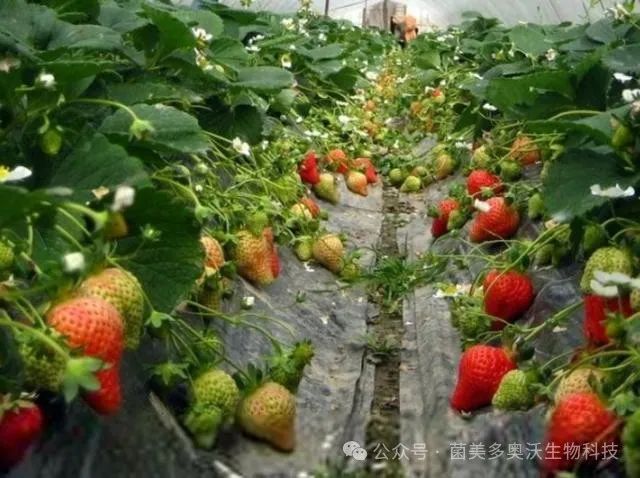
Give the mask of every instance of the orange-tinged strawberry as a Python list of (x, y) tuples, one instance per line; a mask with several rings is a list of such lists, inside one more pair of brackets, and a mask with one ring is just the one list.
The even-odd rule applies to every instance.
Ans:
[(238, 273), (246, 279), (258, 285), (267, 285), (275, 281), (277, 274), (275, 274), (276, 270), (277, 253), (274, 255), (274, 246), (272, 233), (269, 228), (266, 228), (262, 235), (257, 237), (247, 230), (241, 230), (236, 234), (237, 240), (234, 252), (234, 258)]
[[(545, 451), (542, 462), (545, 472), (552, 473), (565, 470), (572, 470), (579, 461), (597, 461), (596, 456), (600, 456), (605, 445), (612, 447), (617, 447), (620, 423), (615, 414), (607, 408), (597, 395), (591, 392), (581, 392), (568, 395), (558, 402), (552, 414), (548, 424), (545, 442), (542, 448)], [(579, 452), (575, 457), (566, 451), (577, 448)], [(590, 449), (592, 453), (583, 453)]]
[(325, 158), (326, 163), (328, 168), (341, 174), (348, 172), (349, 168), (349, 161), (346, 154), (343, 150), (339, 149), (331, 149), (327, 154)]
[(144, 295), (140, 284), (135, 276), (128, 271), (118, 268), (107, 268), (97, 274), (86, 279), (80, 286), (77, 292), (78, 297), (97, 297), (104, 300), (116, 308), (124, 322), (125, 341), (127, 348), (135, 348), (139, 345), (144, 316)]
[(95, 391), (85, 393), (83, 397), (85, 401), (93, 410), (102, 415), (112, 415), (119, 411), (122, 403), (122, 396), (121, 391), (120, 376), (118, 368), (114, 366), (105, 370), (101, 370), (96, 373), (96, 377), (100, 384), (100, 388)]
[(321, 211), (319, 205), (312, 199), (308, 197), (304, 197), (300, 199), (300, 203), (304, 205), (310, 212), (313, 218), (317, 218)]
[(484, 298), (484, 309), (487, 314), (502, 320), (494, 320), (492, 323), (492, 330), (500, 330), (506, 326), (505, 322), (512, 322), (525, 313), (533, 301), (534, 297), (533, 284), (528, 276), (514, 270), (504, 271), (492, 270), (486, 276), (483, 284)]
[(213, 271), (218, 271), (223, 266), (225, 261), (223, 249), (218, 241), (214, 238), (208, 235), (203, 235), (200, 240), (201, 243), (205, 252), (205, 267)]
[(367, 196), (368, 194), (367, 186), (368, 182), (366, 176), (362, 173), (358, 171), (352, 170), (347, 173), (346, 178), (346, 182), (347, 188), (351, 191), (363, 196)]
[(439, 237), (445, 234), (448, 230), (448, 222), (451, 212), (458, 209), (459, 205), (458, 201), (452, 198), (447, 198), (438, 203), (438, 216), (433, 219), (431, 230), (432, 237)]
[(344, 268), (344, 246), (340, 237), (336, 234), (325, 234), (317, 239), (312, 246), (312, 254), (315, 261), (316, 261), (334, 273), (338, 273)]
[(489, 240), (506, 239), (512, 237), (517, 231), (520, 219), (518, 211), (513, 207), (507, 203), (503, 197), (495, 197), (487, 199), (486, 203), (488, 210), (479, 212), (471, 226), (470, 231), (470, 239), (474, 242), (480, 242)]
[(498, 389), (502, 379), (507, 372), (516, 369), (516, 365), (511, 358), (503, 348), (484, 345), (474, 345), (465, 351), (462, 355), (458, 371), (458, 380), (450, 401), (451, 407), (460, 412), (469, 412), (491, 404), (494, 395)]
[(274, 382), (267, 382), (259, 387), (240, 402), (237, 417), (239, 425), (247, 434), (265, 441), (282, 451), (292, 451), (295, 447), (295, 427), (296, 405), (295, 397), (285, 387)]
[(116, 363), (120, 361), (123, 350), (124, 331), (122, 318), (116, 308), (106, 301), (97, 297), (76, 297), (68, 300), (57, 305), (47, 313), (47, 323), (65, 337), (70, 347), (74, 349), (80, 349), (85, 355), (98, 358), (108, 363)]
[(500, 178), (486, 170), (473, 170), (467, 178), (467, 190), (469, 195), (474, 196), (481, 195), (485, 189), (492, 190), (494, 195), (496, 195), (502, 192), (504, 188)]
[(373, 184), (377, 182), (378, 179), (377, 174), (375, 167), (370, 159), (365, 157), (361, 157), (354, 160), (354, 167), (364, 172), (365, 175), (369, 184)]
[(520, 162), (523, 165), (530, 165), (540, 161), (541, 157), (540, 151), (538, 147), (528, 136), (523, 135), (517, 137), (512, 144), (510, 151), (510, 157), (515, 160)]
[(584, 295), (584, 321), (583, 325), (585, 337), (590, 344), (597, 345), (605, 345), (610, 342), (610, 338), (607, 333), (606, 326), (607, 318), (616, 314), (620, 314), (626, 318), (632, 315), (633, 312), (631, 308), (629, 297), (604, 298), (596, 295)]

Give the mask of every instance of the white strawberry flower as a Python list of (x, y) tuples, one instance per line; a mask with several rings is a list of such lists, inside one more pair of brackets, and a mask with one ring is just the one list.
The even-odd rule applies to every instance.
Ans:
[(208, 43), (212, 40), (212, 35), (205, 30), (205, 29), (197, 27), (193, 27), (191, 30), (197, 42), (202, 43)]
[(248, 143), (243, 141), (238, 137), (236, 137), (232, 142), (232, 146), (236, 152), (244, 156), (250, 156), (251, 152), (251, 151), (250, 147)]
[(0, 165), (0, 184), (8, 182), (13, 182), (20, 181), (29, 177), (32, 175), (32, 171), (24, 166), (18, 166), (11, 170), (4, 166)]
[(378, 78), (378, 73), (377, 73), (373, 71), (367, 71), (365, 74), (365, 76), (368, 80), (373, 81), (377, 80)]
[(640, 89), (626, 89), (622, 91), (622, 98), (625, 102), (630, 103), (634, 102), (636, 100), (640, 99)]
[(260, 49), (257, 45), (253, 45), (253, 44), (245, 47), (245, 50), (249, 52), (259, 52), (260, 50)]
[(616, 80), (621, 83), (626, 83), (632, 80), (633, 80), (633, 76), (627, 75), (623, 73), (619, 72), (617, 72), (613, 74), (613, 75)]
[(64, 271), (70, 273), (81, 272), (85, 267), (85, 259), (84, 255), (80, 252), (67, 253), (69, 254), (64, 255), (62, 259)]
[(54, 75), (43, 71), (38, 76), (36, 79), (36, 84), (46, 89), (51, 89), (55, 88), (56, 83)]
[(290, 30), (294, 29), (295, 27), (294, 19), (292, 18), (285, 18), (281, 20), (281, 24), (285, 29)]
[(499, 109), (493, 105), (489, 103), (484, 103), (482, 107), (485, 110), (491, 112), (495, 112)]
[(9, 73), (12, 69), (17, 68), (19, 67), (21, 63), (20, 60), (12, 57), (6, 57), (2, 59), (0, 59), (0, 72), (7, 73)]
[(602, 188), (599, 184), (595, 184), (590, 187), (590, 191), (592, 195), (597, 196), (610, 198), (614, 198), (629, 197), (634, 196), (635, 192), (634, 188), (630, 186), (623, 190), (620, 185), (616, 184), (615, 186), (606, 188)]
[(130, 186), (122, 185), (117, 188), (114, 195), (114, 200), (112, 205), (111, 210), (115, 212), (120, 211), (124, 209), (133, 205), (135, 198), (135, 189)]
[(346, 125), (352, 121), (352, 118), (348, 116), (344, 115), (340, 115), (338, 116), (338, 120), (342, 125)]
[(555, 61), (557, 57), (558, 54), (556, 50), (552, 48), (549, 48), (545, 54), (546, 59), (550, 62)]
[(290, 69), (292, 66), (292, 62), (291, 57), (289, 54), (286, 54), (282, 55), (280, 60), (282, 68), (286, 69)]
[(242, 299), (242, 306), (245, 308), (250, 308), (254, 306), (255, 302), (255, 297), (253, 296), (244, 296)]

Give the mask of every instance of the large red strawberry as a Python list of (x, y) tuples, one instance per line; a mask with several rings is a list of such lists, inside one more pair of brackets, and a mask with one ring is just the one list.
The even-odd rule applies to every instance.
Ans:
[(336, 171), (341, 174), (348, 172), (349, 168), (349, 162), (346, 154), (343, 150), (339, 149), (333, 149), (328, 152), (325, 158), (325, 161), (330, 170)]
[(532, 303), (534, 296), (534, 292), (532, 282), (528, 276), (519, 272), (513, 270), (505, 271), (491, 270), (485, 278), (483, 286), (484, 294), (484, 309), (487, 314), (502, 320), (496, 320), (492, 322), (492, 330), (502, 330), (507, 324), (503, 321), (512, 322), (525, 313)]
[(47, 318), (48, 323), (62, 335), (66, 337), (68, 343), (71, 348), (78, 349), (87, 356), (96, 357), (108, 363), (116, 363), (120, 361), (123, 350), (123, 321), (116, 308), (101, 298), (93, 297), (78, 297), (62, 302), (49, 311)]
[(449, 220), (449, 216), (451, 212), (458, 209), (459, 205), (458, 201), (452, 198), (447, 198), (438, 203), (438, 217), (434, 218), (432, 223), (431, 232), (432, 236), (437, 238), (448, 232), (448, 228), (447, 225)]
[(43, 415), (40, 409), (36, 404), (28, 402), (20, 402), (10, 408), (8, 408), (2, 413), (2, 404), (0, 404), (0, 471), (6, 471), (20, 462), (24, 457), (27, 451), (40, 436), (42, 432), (44, 421)]
[(50, 325), (65, 337), (70, 347), (81, 350), (85, 355), (98, 358), (105, 362), (109, 368), (99, 371), (96, 375), (100, 383), (100, 388), (95, 391), (85, 394), (85, 399), (98, 413), (111, 414), (118, 410), (120, 403), (119, 365), (124, 345), (124, 328), (122, 319), (116, 308), (102, 299), (95, 297), (81, 297), (68, 300), (54, 307), (47, 315), (47, 320)]
[(375, 167), (370, 159), (365, 157), (361, 157), (354, 160), (354, 167), (358, 169), (363, 171), (367, 179), (367, 182), (370, 184), (376, 183), (378, 179), (377, 174)]
[(98, 371), (96, 377), (100, 384), (100, 388), (96, 391), (85, 393), (84, 400), (98, 413), (104, 415), (113, 415), (119, 410), (122, 402), (121, 387), (118, 367), (114, 366), (107, 369)]
[(492, 399), (497, 390), (504, 375), (511, 370), (515, 369), (516, 365), (511, 358), (503, 348), (484, 345), (474, 345), (465, 351), (461, 358), (458, 371), (458, 381), (450, 401), (452, 408), (461, 412), (469, 412), (491, 404)]
[(503, 197), (491, 197), (486, 202), (488, 210), (479, 212), (471, 226), (470, 233), (470, 239), (474, 242), (480, 242), (488, 240), (505, 239), (509, 238), (516, 233), (519, 225), (519, 213), (513, 206), (509, 205)]
[(500, 178), (488, 171), (479, 169), (471, 172), (467, 179), (467, 190), (469, 195), (474, 196), (479, 195), (486, 189), (490, 189), (496, 195), (502, 192), (504, 188)]
[(605, 298), (594, 295), (586, 295), (584, 298), (584, 334), (590, 344), (597, 345), (605, 345), (609, 343), (610, 339), (606, 330), (606, 321), (608, 316), (617, 313), (621, 313), (624, 317), (628, 317), (632, 315), (632, 311), (628, 297)]
[[(542, 448), (544, 452), (542, 463), (545, 471), (551, 473), (566, 470), (572, 470), (578, 461), (595, 461), (596, 453), (601, 454), (605, 444), (611, 449), (617, 448), (619, 429), (619, 421), (614, 413), (606, 408), (597, 395), (591, 392), (578, 392), (566, 396), (557, 404), (552, 414), (548, 425), (545, 444)], [(576, 455), (572, 455), (572, 450), (579, 450)], [(585, 450), (592, 452), (585, 454)]]
[(318, 162), (316, 154), (314, 151), (309, 151), (305, 156), (303, 160), (300, 164), (298, 168), (298, 172), (302, 181), (309, 184), (313, 185), (318, 183), (320, 179), (320, 171), (318, 167)]

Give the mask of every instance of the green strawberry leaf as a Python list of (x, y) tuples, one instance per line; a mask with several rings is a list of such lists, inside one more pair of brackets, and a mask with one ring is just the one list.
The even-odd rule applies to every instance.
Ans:
[(134, 186), (148, 186), (150, 183), (142, 162), (138, 159), (129, 155), (125, 149), (118, 145), (110, 143), (106, 137), (101, 134), (97, 133), (95, 135), (80, 142), (67, 157), (60, 162), (51, 180), (51, 186), (67, 187), (73, 190), (71, 198), (82, 203), (95, 199), (92, 190), (102, 187), (111, 188), (123, 184)]
[(118, 242), (116, 254), (122, 257), (121, 265), (135, 275), (148, 295), (154, 309), (160, 312), (171, 313), (178, 304), (188, 296), (197, 278), (203, 273), (203, 252), (199, 242), (200, 232), (193, 210), (167, 192), (147, 188), (137, 192), (135, 202), (124, 214), (132, 234)]
[(591, 186), (597, 183), (604, 189), (618, 184), (623, 188), (637, 184), (640, 179), (640, 172), (632, 175), (627, 174), (619, 167), (616, 155), (603, 148), (596, 149), (571, 149), (554, 161), (551, 165), (543, 183), (543, 195), (546, 207), (550, 215), (561, 222), (569, 222), (573, 217), (583, 215), (596, 207), (601, 206), (611, 199), (591, 194)]

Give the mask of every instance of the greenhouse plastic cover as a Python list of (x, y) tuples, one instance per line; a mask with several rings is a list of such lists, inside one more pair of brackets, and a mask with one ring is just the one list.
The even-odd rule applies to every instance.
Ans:
[[(543, 24), (552, 24), (567, 21), (582, 22), (600, 17), (605, 9), (615, 4), (614, 0), (599, 1), (592, 7), (589, 0), (529, 0), (525, 1), (503, 0), (489, 0), (469, 2), (462, 0), (406, 0), (399, 2), (407, 5), (407, 13), (417, 18), (419, 26), (423, 29), (435, 26), (443, 27), (460, 22), (462, 13), (472, 10), (485, 16), (498, 18), (506, 24), (514, 24), (520, 21), (533, 22)], [(329, 0), (329, 17), (349, 20), (357, 25), (362, 25), (363, 9), (378, 3), (378, 0)], [(299, 4), (298, 0), (254, 0), (251, 8), (257, 10), (266, 10), (285, 13), (297, 11)], [(324, 12), (325, 0), (313, 0), (313, 9), (318, 12)], [(241, 8), (240, 0), (222, 0), (222, 3), (237, 8)], [(180, 3), (190, 3), (189, 0), (184, 0)]]

